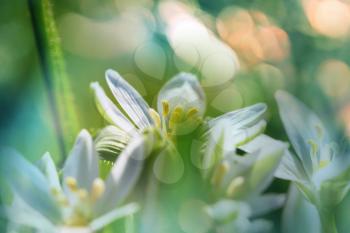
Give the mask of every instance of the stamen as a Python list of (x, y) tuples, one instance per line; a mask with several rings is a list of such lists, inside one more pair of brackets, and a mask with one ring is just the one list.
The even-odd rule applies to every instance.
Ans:
[(169, 102), (167, 100), (163, 100), (165, 101), (162, 101), (163, 112), (163, 116), (166, 116), (164, 117), (168, 116), (169, 112)]
[(71, 177), (67, 177), (65, 181), (68, 187), (71, 191), (76, 191), (77, 189), (77, 182), (75, 178)]
[(232, 180), (230, 184), (227, 189), (227, 194), (229, 197), (233, 197), (236, 191), (239, 187), (243, 185), (244, 181), (244, 178), (241, 176), (239, 176)]
[(184, 109), (180, 106), (176, 106), (172, 113), (170, 118), (169, 121), (169, 128), (172, 129), (173, 129), (176, 123), (180, 122), (183, 114)]
[(69, 203), (67, 198), (66, 197), (62, 197), (58, 199), (58, 203), (62, 206), (65, 207), (69, 206)]
[(329, 164), (330, 161), (328, 160), (321, 160), (319, 163), (319, 168), (321, 169), (325, 167)]
[(307, 143), (310, 145), (311, 149), (311, 154), (312, 156), (316, 156), (318, 150), (318, 146), (317, 145), (314, 141), (310, 139), (309, 141), (308, 139)]
[(214, 186), (219, 187), (222, 182), (223, 179), (227, 172), (229, 168), (229, 164), (226, 162), (222, 162), (224, 163), (219, 164), (215, 170), (213, 176), (211, 180), (211, 182)]
[(105, 185), (104, 181), (100, 178), (96, 178), (93, 183), (92, 185), (92, 189), (91, 194), (92, 200), (96, 201), (97, 199), (101, 197), (105, 190)]
[(77, 193), (79, 198), (82, 200), (86, 199), (88, 196), (88, 192), (84, 189), (79, 189)]
[(187, 113), (187, 118), (191, 118), (196, 115), (198, 114), (199, 110), (197, 108), (193, 107), (194, 108), (190, 108)]
[(51, 190), (50, 190), (52, 195), (55, 197), (58, 197), (60, 193), (58, 189), (56, 188), (51, 188)]
[(156, 127), (160, 128), (161, 126), (161, 120), (159, 115), (158, 112), (157, 112), (152, 108), (150, 108), (149, 111), (150, 115), (154, 121), (156, 126)]

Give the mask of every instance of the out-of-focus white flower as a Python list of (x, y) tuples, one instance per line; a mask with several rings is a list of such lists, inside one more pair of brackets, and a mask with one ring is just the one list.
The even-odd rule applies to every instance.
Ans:
[(0, 158), (1, 174), (7, 182), (12, 191), (13, 202), (4, 208), (10, 223), (12, 230), (22, 226), (33, 228), (40, 232), (64, 233), (69, 232), (90, 233), (101, 229), (106, 225), (119, 218), (135, 213), (139, 207), (135, 204), (129, 204), (122, 207), (118, 207), (125, 198), (136, 182), (142, 169), (145, 145), (143, 136), (135, 136), (119, 156), (105, 181), (99, 177), (98, 157), (91, 136), (86, 130), (82, 130), (79, 135), (71, 152), (62, 169), (62, 183), (49, 152), (43, 156), (36, 166), (29, 162), (16, 152), (8, 149), (2, 150)]
[(333, 141), (331, 136), (327, 131), (320, 119), (302, 103), (286, 92), (278, 91), (276, 95), (278, 105), (281, 118), (296, 155), (288, 151), (283, 157), (281, 165), (275, 175), (280, 178), (293, 181), (309, 202), (310, 201), (318, 210), (321, 218), (321, 222), (325, 232), (336, 232), (334, 217), (332, 213), (335, 206), (341, 202), (348, 191), (350, 186), (350, 162), (348, 156), (346, 156), (349, 152), (348, 148), (341, 148), (337, 143)]
[[(266, 125), (263, 115), (267, 107), (263, 104), (258, 104), (227, 113), (208, 122), (209, 128), (204, 146), (202, 165), (202, 171), (210, 186), (213, 191), (212, 195), (214, 199), (215, 203), (208, 206), (208, 213), (217, 223), (215, 227), (217, 232), (240, 232), (244, 233), (253, 232), (271, 232), (271, 223), (262, 219), (257, 219), (256, 218), (282, 206), (285, 199), (284, 195), (276, 194), (262, 194), (271, 183), (282, 156), (287, 147), (285, 143), (271, 138), (266, 135), (262, 134)], [(254, 217), (256, 220), (252, 221)]]

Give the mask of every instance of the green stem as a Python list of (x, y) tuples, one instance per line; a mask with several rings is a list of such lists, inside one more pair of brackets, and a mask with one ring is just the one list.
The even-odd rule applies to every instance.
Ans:
[(322, 233), (338, 233), (336, 225), (335, 217), (334, 213), (334, 209), (330, 208), (321, 208), (318, 210), (319, 214), (322, 228)]
[(45, 84), (48, 94), (49, 102), (52, 113), (60, 150), (63, 160), (67, 150), (73, 142), (76, 134), (79, 129), (78, 119), (75, 107), (71, 88), (69, 78), (66, 72), (66, 68), (61, 47), (61, 44), (54, 17), (52, 6), (50, 0), (28, 0), (28, 4), (32, 22), (40, 62)]

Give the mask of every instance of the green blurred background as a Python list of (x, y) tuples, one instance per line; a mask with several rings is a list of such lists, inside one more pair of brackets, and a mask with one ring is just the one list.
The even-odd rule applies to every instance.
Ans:
[[(340, 134), (350, 135), (350, 2), (346, 0), (196, 0), (189, 1), (125, 0), (52, 0), (54, 16), (60, 38), (75, 107), (77, 111), (79, 126), (93, 132), (106, 124), (96, 110), (89, 83), (98, 80), (104, 87), (104, 71), (109, 68), (115, 69), (124, 77), (155, 107), (156, 94), (164, 82), (180, 71), (195, 73), (201, 81), (207, 94), (208, 110), (206, 115), (213, 116), (258, 102), (266, 102), (269, 107), (267, 117), (269, 121), (267, 133), (275, 137), (287, 140), (279, 119), (273, 95), (277, 89), (287, 89), (312, 107), (328, 124), (331, 129), (342, 129)], [(14, 147), (31, 160), (37, 160), (45, 151), (49, 151), (59, 161), (59, 150), (46, 88), (27, 1), (21, 0), (2, 0), (0, 6), (0, 145)], [(288, 184), (277, 181), (271, 189), (280, 192), (285, 191)], [(348, 206), (345, 201), (340, 212)]]

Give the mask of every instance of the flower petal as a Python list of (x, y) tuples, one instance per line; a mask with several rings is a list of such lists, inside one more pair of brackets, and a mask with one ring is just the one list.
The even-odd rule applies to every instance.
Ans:
[(93, 90), (95, 94), (95, 96), (97, 107), (101, 115), (110, 123), (115, 125), (126, 132), (131, 133), (131, 134), (135, 131), (135, 127), (113, 103), (107, 96), (101, 86), (96, 82), (90, 84), (90, 86)]
[(299, 157), (295, 156), (288, 151), (290, 150), (285, 150), (284, 154), (282, 157), (281, 162), (279, 166), (276, 171), (275, 176), (276, 177), (281, 179), (293, 181), (301, 183), (305, 183), (309, 181), (309, 179), (299, 158)]
[(21, 198), (26, 204), (45, 216), (52, 221), (56, 221), (60, 219), (60, 213), (58, 208), (50, 193), (49, 186), (47, 180), (37, 167), (32, 164), (25, 159), (15, 151), (10, 149), (0, 149), (0, 173), (2, 178), (7, 181), (12, 190), (14, 194)]
[(54, 226), (51, 221), (39, 212), (37, 211), (32, 207), (27, 204), (22, 198), (15, 194), (11, 206), (9, 206), (5, 207), (5, 213), (8, 220), (14, 224), (22, 225), (35, 228), (43, 232), (53, 232), (54, 228)]
[(170, 113), (175, 107), (180, 106), (187, 111), (190, 109), (195, 108), (198, 112), (198, 116), (203, 116), (206, 107), (205, 96), (204, 92), (197, 78), (193, 74), (187, 73), (180, 73), (174, 77), (163, 86), (159, 93), (158, 98), (157, 108), (159, 113), (163, 114), (163, 101), (167, 101), (169, 103), (169, 107)]
[(141, 135), (135, 135), (131, 140), (123, 152), (119, 156), (111, 170), (110, 174), (106, 181), (106, 190), (103, 196), (99, 200), (96, 204), (96, 211), (98, 216), (107, 212), (115, 208), (129, 193), (137, 181), (142, 170), (144, 162), (144, 158), (146, 153), (145, 148), (145, 138)]
[(139, 210), (139, 206), (135, 203), (131, 203), (113, 210), (96, 219), (95, 219), (90, 223), (90, 227), (93, 232), (100, 230), (104, 227), (116, 220), (124, 217), (129, 216), (135, 213)]
[(138, 128), (143, 129), (153, 124), (154, 124), (152, 118), (149, 113), (149, 106), (137, 91), (120, 76), (116, 71), (110, 69), (106, 71), (106, 79), (109, 86), (114, 96), (120, 105), (128, 115), (130, 118)]
[(282, 219), (282, 232), (289, 233), (293, 233), (297, 232), (304, 233), (321, 233), (320, 225), (321, 226), (318, 213), (315, 207), (311, 204), (305, 199), (294, 185), (291, 185), (289, 191), (286, 205), (283, 212)]
[(289, 138), (292, 144), (294, 149), (301, 160), (306, 172), (307, 172), (310, 177), (314, 170), (318, 170), (320, 161), (324, 158), (320, 158), (320, 150), (322, 146), (330, 143), (329, 136), (322, 123), (318, 117), (301, 102), (286, 92), (282, 91), (278, 91), (276, 94), (276, 99), (278, 104), (280, 116)]
[(117, 157), (123, 150), (126, 146), (128, 142), (130, 139), (130, 135), (129, 135), (124, 131), (114, 126), (110, 125), (102, 129), (98, 135), (95, 140), (95, 143), (96, 149), (100, 156), (106, 160), (113, 162), (115, 161)]
[(254, 164), (248, 178), (248, 183), (250, 191), (249, 194), (251, 195), (258, 194), (265, 190), (270, 183), (272, 182), (274, 174), (279, 164), (281, 158), (287, 148), (287, 144), (277, 140), (275, 140), (270, 137), (266, 135), (260, 135), (253, 140), (247, 144), (243, 145), (241, 148), (245, 151), (249, 153), (257, 153), (258, 158)]
[(227, 119), (233, 129), (246, 128), (254, 125), (261, 120), (267, 108), (266, 104), (260, 103), (253, 105), (224, 114), (210, 121), (210, 125), (213, 125), (220, 121), (224, 119)]
[(64, 179), (68, 177), (72, 177), (76, 179), (79, 187), (88, 190), (90, 190), (92, 184), (95, 178), (98, 177), (98, 158), (97, 153), (94, 147), (92, 139), (90, 135), (87, 130), (82, 130), (78, 136), (76, 140), (75, 144), (66, 161), (63, 168), (63, 175)]
[(40, 170), (44, 173), (48, 181), (50, 188), (53, 188), (59, 191), (61, 190), (61, 186), (60, 183), (59, 178), (56, 167), (52, 158), (49, 152), (46, 152), (38, 162), (38, 166)]

